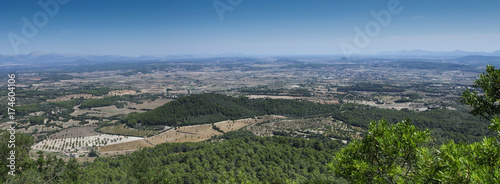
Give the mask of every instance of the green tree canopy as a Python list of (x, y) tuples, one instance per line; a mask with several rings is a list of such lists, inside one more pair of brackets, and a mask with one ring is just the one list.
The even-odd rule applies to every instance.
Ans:
[(479, 80), (474, 81), (473, 88), (481, 88), (483, 92), (473, 89), (464, 91), (462, 97), (462, 102), (469, 105), (473, 108), (471, 113), (475, 115), (479, 115), (487, 119), (492, 119), (496, 115), (500, 114), (500, 70), (495, 68), (494, 66), (488, 65), (485, 73), (479, 75)]
[[(485, 137), (482, 141), (470, 144), (461, 143), (457, 144), (451, 141), (436, 148), (425, 145), (429, 137), (429, 131), (417, 131), (407, 120), (389, 127), (384, 119), (378, 123), (372, 122), (368, 133), (363, 140), (354, 141), (336, 155), (333, 162), (329, 163), (329, 167), (337, 176), (341, 176), (355, 183), (500, 183), (500, 147), (499, 136), (493, 137)], [(479, 87), (483, 90), (484, 94), (474, 90), (466, 90), (462, 96), (464, 102), (473, 108), (471, 113), (491, 120), (492, 124), (490, 129), (500, 134), (500, 110), (498, 104), (500, 97), (500, 70), (496, 70), (493, 66), (487, 66), (486, 73), (480, 74), (478, 80), (474, 82), (474, 87)]]
[(389, 125), (385, 119), (378, 122), (371, 122), (369, 131), (364, 139), (354, 141), (346, 148), (336, 154), (334, 161), (329, 164), (330, 169), (336, 174), (356, 183), (397, 183), (395, 182), (407, 183), (414, 180), (412, 176), (416, 174), (418, 152), (429, 139), (429, 131), (418, 131), (415, 126), (411, 125), (408, 119), (394, 125)]

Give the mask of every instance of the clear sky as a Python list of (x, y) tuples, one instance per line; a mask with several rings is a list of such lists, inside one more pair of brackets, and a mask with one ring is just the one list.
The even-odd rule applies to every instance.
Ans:
[[(278, 54), (343, 54), (340, 46), (342, 42), (357, 48), (360, 54), (369, 54), (384, 51), (409, 50), (418, 49), (436, 51), (449, 51), (456, 50), (492, 52), (500, 49), (500, 0), (399, 0), (401, 11), (397, 14), (391, 14), (391, 19), (386, 27), (380, 26), (379, 34), (369, 38), (371, 43), (357, 47), (354, 42), (356, 26), (364, 31), (366, 25), (376, 20), (369, 11), (388, 10), (388, 3), (396, 0), (241, 0), (239, 5), (237, 0), (110, 0), (72, 0), (63, 5), (58, 3), (57, 13), (52, 5), (48, 13), (34, 0), (0, 0), (0, 54), (26, 54), (34, 51), (60, 53), (137, 56), (144, 55), (241, 53), (249, 55)], [(219, 8), (231, 8), (232, 11), (218, 11), (224, 16), (222, 21), (214, 5), (215, 1)], [(25, 25), (24, 18), (38, 30), (34, 32)], [(41, 2), (58, 2), (55, 0), (41, 0)]]

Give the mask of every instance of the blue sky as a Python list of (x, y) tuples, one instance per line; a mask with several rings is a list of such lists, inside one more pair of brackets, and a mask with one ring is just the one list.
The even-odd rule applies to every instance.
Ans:
[[(369, 54), (387, 51), (419, 49), (437, 51), (449, 51), (456, 50), (492, 52), (500, 49), (500, 0), (442, 0), (438, 1), (426, 0), (399, 0), (402, 11), (397, 14), (391, 14), (391, 20), (386, 27), (380, 26), (377, 36), (369, 37), (370, 43), (359, 48), (354, 42), (356, 36), (355, 27), (365, 30), (365, 26), (372, 21), (376, 21), (369, 11), (388, 10), (388, 3), (394, 0), (241, 0), (241, 4), (232, 6), (228, 0), (216, 0), (233, 9), (223, 13), (224, 20), (220, 19), (213, 4), (215, 0), (151, 0), (147, 1), (117, 0), (72, 0), (63, 5), (58, 3), (59, 9), (53, 17), (47, 14), (37, 1), (19, 0), (1, 0), (0, 5), (0, 54), (24, 54), (36, 51), (54, 53), (138, 56), (143, 55), (240, 53), (249, 55), (298, 54), (343, 54), (340, 44), (345, 43), (357, 48), (359, 54)], [(23, 16), (31, 23), (38, 21), (37, 32), (28, 38), (23, 35)], [(44, 2), (58, 2), (55, 0), (40, 0)], [(34, 15), (38, 15), (38, 20), (32, 20)], [(48, 22), (44, 23), (43, 14)]]

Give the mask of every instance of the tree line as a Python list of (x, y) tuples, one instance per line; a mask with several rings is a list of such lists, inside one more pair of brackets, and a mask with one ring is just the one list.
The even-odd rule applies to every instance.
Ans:
[(137, 128), (140, 126), (157, 125), (180, 126), (200, 124), (205, 124), (232, 119), (239, 119), (265, 115), (281, 115), (291, 117), (332, 117), (351, 125), (368, 129), (371, 120), (376, 120), (385, 119), (390, 123), (394, 124), (403, 119), (407, 118), (412, 120), (414, 125), (421, 130), (427, 128), (432, 130), (432, 136), (435, 138), (433, 142), (439, 144), (446, 142), (449, 139), (459, 142), (474, 142), (479, 141), (485, 136), (492, 135), (488, 130), (488, 121), (481, 119), (470, 114), (464, 109), (454, 110), (440, 109), (421, 112), (381, 109), (374, 107), (364, 105), (352, 104), (322, 104), (301, 100), (273, 99), (249, 99), (243, 96), (239, 97), (232, 97), (220, 94), (204, 93), (183, 97), (147, 112), (141, 113), (131, 114), (120, 121), (133, 128)]
[(480, 74), (479, 79), (475, 81), (473, 87), (480, 89), (485, 93), (481, 94), (475, 89), (463, 91), (462, 102), (472, 107), (471, 113), (491, 121), (489, 128), (494, 135), (484, 137), (479, 141), (468, 144), (464, 143), (456, 143), (452, 140), (440, 145), (428, 145), (432, 137), (429, 130), (419, 131), (408, 119), (391, 126), (386, 120), (370, 122), (369, 133), (361, 140), (356, 140), (336, 154), (334, 160), (329, 165), (330, 170), (334, 172), (336, 177), (343, 177), (354, 183), (500, 183), (500, 109), (497, 104), (500, 100), (500, 71), (492, 66), (487, 66), (486, 73)]
[(136, 127), (137, 124), (146, 125), (157, 125), (180, 126), (211, 123), (231, 119), (238, 119), (264, 115), (280, 115), (298, 117), (316, 116), (322, 114), (327, 114), (337, 109), (335, 105), (324, 105), (306, 101), (294, 100), (272, 99), (268, 98), (262, 99), (250, 99), (244, 96), (234, 97), (219, 94), (207, 93), (202, 94), (196, 94), (180, 98), (157, 108), (147, 112), (129, 115), (121, 121), (131, 127)]
[(66, 163), (54, 156), (39, 154), (36, 162), (25, 154), (20, 160), (26, 160), (16, 165), (22, 168), (16, 172), (16, 177), (11, 177), (3, 174), (3, 179), (8, 183), (140, 183), (225, 183), (231, 181), (242, 183), (288, 183), (292, 182), (305, 183), (345, 183), (345, 179), (334, 177), (327, 167), (327, 163), (333, 161), (332, 155), (339, 150), (342, 144), (336, 141), (324, 141), (282, 137), (258, 137), (247, 131), (240, 130), (227, 133), (215, 139), (224, 141), (212, 141), (196, 143), (166, 143), (158, 145), (153, 148), (144, 148), (129, 155), (116, 158), (98, 158), (92, 163), (87, 162), (82, 164), (78, 163), (73, 159)]

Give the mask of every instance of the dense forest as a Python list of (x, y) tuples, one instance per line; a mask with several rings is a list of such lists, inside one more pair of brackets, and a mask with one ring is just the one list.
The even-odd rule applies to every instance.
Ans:
[(306, 97), (310, 97), (311, 95), (310, 91), (304, 88), (283, 89), (271, 89), (267, 87), (255, 87), (251, 88), (242, 88), (238, 89), (239, 92), (244, 93), (250, 95), (282, 95), (293, 96)]
[[(385, 120), (370, 123), (368, 132), (363, 139), (353, 141), (346, 147), (336, 154), (333, 162), (329, 163), (329, 168), (337, 176), (345, 178), (354, 183), (500, 183), (500, 109), (494, 106), (500, 101), (500, 71), (493, 66), (488, 65), (485, 73), (479, 75), (479, 79), (474, 82), (473, 89), (468, 89), (462, 93), (462, 102), (472, 107), (471, 113), (491, 121), (490, 129), (494, 136), (486, 136), (480, 141), (468, 144), (456, 143), (452, 140), (440, 145), (427, 144), (433, 139), (429, 130), (419, 130), (407, 120), (391, 125)], [(483, 93), (478, 92), (479, 87)]]
[[(42, 116), (51, 120), (59, 120), (59, 118), (63, 118), (66, 121), (72, 118), (69, 114), (74, 113), (74, 106), (81, 105), (78, 107), (82, 109), (89, 108), (100, 107), (112, 105), (116, 106), (118, 108), (124, 108), (126, 103), (128, 102), (140, 104), (145, 100), (154, 100), (158, 99), (162, 95), (154, 94), (155, 95), (147, 94), (142, 94), (138, 95), (131, 95), (113, 96), (103, 97), (105, 98), (90, 99), (78, 98), (64, 101), (52, 102), (44, 102), (21, 105), (16, 105), (16, 115), (21, 116), (26, 116), (31, 113), (40, 112), (55, 112), (53, 113), (46, 113)], [(105, 88), (99, 88), (94, 90), (89, 89), (85, 89), (82, 91), (67, 91), (62, 94), (66, 93), (71, 94), (78, 92), (90, 93), (102, 95), (102, 93), (108, 94), (109, 89)], [(4, 105), (6, 104), (0, 104), (0, 107), (5, 107), (0, 109), (1, 118), (6, 121), (7, 119), (7, 109)], [(42, 96), (49, 92), (44, 92), (44, 91), (37, 93), (34, 91), (24, 91), (23, 90), (24, 94), (29, 93), (29, 95), (40, 94), (34, 96)]]
[[(73, 107), (81, 103), (85, 99), (73, 99), (65, 101), (57, 102), (47, 102), (48, 100), (57, 98), (63, 96), (75, 94), (89, 94), (93, 95), (98, 96), (104, 95), (109, 93), (110, 89), (105, 87), (100, 87), (93, 85), (84, 85), (76, 89), (70, 89), (48, 90), (31, 90), (19, 88), (16, 92), (17, 97), (16, 100), (16, 107), (17, 115), (21, 116), (25, 116), (31, 113), (42, 111), (43, 112), (49, 112), (55, 109), (61, 109), (69, 113), (73, 112)], [(7, 115), (5, 105), (0, 103), (2, 119), (6, 120)], [(63, 116), (67, 117), (68, 113), (64, 113)]]
[[(121, 156), (117, 158), (98, 158), (92, 163), (79, 164), (73, 159), (66, 163), (52, 155), (44, 155), (40, 153), (38, 160), (34, 161), (27, 157), (26, 153), (27, 147), (20, 148), (20, 161), (15, 165), (21, 167), (20, 172), (15, 178), (3, 174), (3, 179), (9, 183), (42, 183), (46, 181), (53, 183), (228, 183), (288, 183), (292, 182), (307, 183), (347, 183), (344, 179), (334, 177), (332, 172), (327, 169), (327, 163), (333, 161), (332, 155), (340, 150), (342, 144), (336, 141), (325, 141), (280, 137), (258, 137), (247, 131), (239, 131), (231, 132), (207, 142), (193, 143), (167, 143), (158, 145), (153, 148), (146, 148), (126, 156)], [(18, 134), (24, 141), (18, 146), (27, 146), (33, 141), (29, 136)], [(7, 152), (2, 152), (2, 165), (6, 165)], [(6, 149), (6, 141), (2, 141), (1, 149)], [(3, 132), (3, 139), (7, 139), (8, 132)], [(7, 168), (2, 168), (2, 173), (7, 173)]]
[(392, 126), (384, 120), (370, 123), (369, 133), (362, 139), (355, 140), (336, 154), (333, 162), (329, 163), (330, 170), (334, 172), (336, 177), (343, 177), (353, 183), (448, 183), (500, 183), (500, 145), (498, 133), (500, 133), (500, 118), (496, 117), (492, 122), (491, 130), (496, 132), (497, 136), (484, 137), (481, 141), (469, 144), (457, 143), (453, 141), (440, 145), (430, 145), (429, 141), (433, 139), (428, 130), (421, 131), (411, 124), (411, 120), (405, 120)]
[(131, 114), (122, 121), (133, 128), (139, 123), (143, 125), (160, 125), (179, 126), (211, 123), (231, 119), (239, 119), (262, 115), (281, 115), (295, 117), (302, 117), (315, 116), (323, 114), (328, 114), (339, 109), (334, 105), (324, 105), (306, 101), (293, 100), (265, 99), (251, 99), (242, 96), (237, 98), (219, 94), (204, 93), (206, 94), (196, 94), (180, 98), (150, 111), (137, 114)]
[(89, 99), (84, 101), (80, 104), (79, 108), (82, 109), (90, 108), (107, 106), (114, 105), (118, 105), (118, 99), (121, 97), (117, 96), (110, 96), (112, 97), (108, 97), (93, 99)]
[(335, 118), (341, 120), (350, 124), (350, 125), (357, 126), (368, 129), (371, 121), (376, 120), (385, 119), (390, 123), (394, 124), (404, 119), (410, 119), (416, 127), (421, 130), (428, 129), (430, 130), (436, 144), (440, 144), (444, 143), (449, 139), (453, 140), (456, 142), (468, 142), (466, 143), (476, 142), (482, 140), (484, 136), (492, 135), (492, 132), (488, 130), (489, 121), (472, 115), (467, 112), (467, 108), (463, 108), (456, 110), (440, 109), (430, 110), (422, 112), (417, 112), (406, 110), (400, 110), (380, 109), (375, 107), (356, 105), (350, 104), (352, 105), (344, 105), (341, 113), (334, 115)]
[[(390, 126), (386, 121), (371, 122), (370, 133), (362, 140), (355, 141), (346, 148), (339, 142), (330, 140), (310, 140), (277, 136), (269, 137), (257, 137), (250, 132), (241, 130), (227, 133), (221, 136), (204, 142), (194, 143), (164, 143), (152, 148), (145, 148), (128, 155), (115, 158), (98, 158), (93, 162), (79, 163), (73, 158), (66, 163), (51, 154), (45, 155), (40, 152), (36, 162), (26, 155), (33, 140), (29, 135), (16, 134), (17, 145), (16, 150), (18, 172), (14, 178), (6, 174), (2, 176), (6, 183), (277, 183), (349, 183), (346, 179), (355, 183), (474, 183), (481, 181), (497, 182), (500, 171), (500, 149), (497, 138), (486, 138), (481, 142), (470, 144), (457, 144), (453, 142), (434, 147), (426, 144), (431, 138), (428, 131), (418, 131), (408, 120)], [(0, 149), (7, 150), (8, 132), (3, 130), (0, 145)], [(8, 152), (4, 151), (0, 154), (2, 164), (7, 165)], [(497, 131), (500, 131), (500, 119), (496, 120)], [(2, 173), (7, 173), (8, 168), (2, 168)]]
[(136, 114), (131, 114), (121, 121), (131, 127), (137, 127), (138, 123), (142, 125), (160, 125), (179, 126), (212, 123), (229, 119), (239, 119), (262, 115), (281, 115), (291, 117), (332, 117), (353, 126), (357, 126), (367, 129), (371, 120), (387, 119), (391, 123), (396, 123), (402, 119), (407, 118), (413, 120), (415, 126), (421, 129), (427, 128), (431, 130), (435, 143), (440, 144), (445, 142), (449, 139), (459, 142), (475, 142), (481, 140), (484, 136), (492, 134), (488, 130), (488, 121), (472, 115), (467, 112), (465, 108), (457, 110), (438, 109), (421, 112), (417, 112), (405, 110), (399, 111), (400, 110), (381, 109), (364, 105), (352, 104), (335, 105), (329, 104), (320, 104), (302, 100), (268, 99), (249, 99), (245, 97), (234, 97), (218, 94), (205, 93), (182, 97), (150, 111)]
[(337, 87), (337, 91), (344, 92), (355, 91), (359, 91), (378, 92), (404, 92), (405, 90), (404, 88), (396, 86), (383, 84), (363, 83), (358, 83), (351, 86), (341, 86)]

